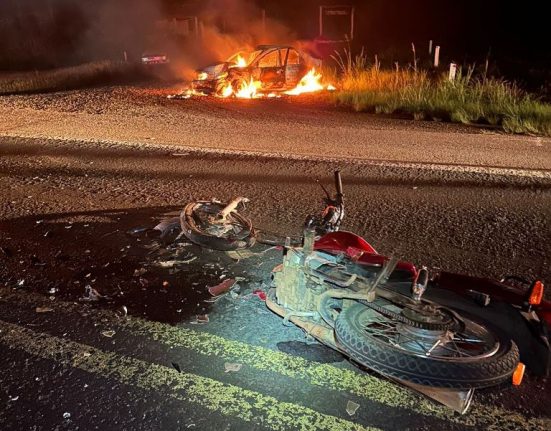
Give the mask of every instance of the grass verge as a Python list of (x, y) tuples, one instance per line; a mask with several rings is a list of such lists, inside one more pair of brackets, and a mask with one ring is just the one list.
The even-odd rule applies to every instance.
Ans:
[(140, 75), (139, 69), (134, 65), (124, 62), (102, 61), (98, 61), (75, 66), (51, 70), (31, 72), (9, 73), (4, 76), (0, 75), (0, 95), (34, 93), (43, 92), (60, 91), (111, 83), (127, 81), (134, 79)]
[(475, 77), (471, 69), (465, 74), (458, 73), (457, 77), (451, 82), (446, 75), (431, 76), (425, 71), (409, 69), (382, 70), (376, 60), (374, 65), (369, 65), (363, 53), (352, 59), (348, 52), (345, 58), (337, 57), (341, 71), (339, 91), (335, 93), (336, 102), (352, 107), (358, 111), (389, 114), (405, 114), (417, 119), (428, 119), (469, 124), (485, 124), (497, 126), (510, 133), (525, 133), (551, 136), (551, 104), (546, 104), (534, 96), (522, 90), (515, 84), (499, 79), (483, 76)]

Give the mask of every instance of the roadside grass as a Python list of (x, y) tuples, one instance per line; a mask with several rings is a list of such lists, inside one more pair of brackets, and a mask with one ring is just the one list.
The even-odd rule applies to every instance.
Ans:
[(449, 80), (447, 74), (432, 76), (426, 71), (414, 68), (401, 69), (396, 65), (394, 70), (382, 69), (376, 58), (373, 64), (369, 64), (363, 52), (353, 58), (347, 50), (345, 56), (335, 55), (340, 71), (339, 89), (334, 96), (338, 103), (353, 107), (357, 111), (378, 113), (407, 115), (417, 119), (445, 121), (467, 124), (484, 124), (501, 127), (505, 131), (511, 133), (525, 133), (551, 136), (551, 104), (547, 104), (519, 88), (516, 84), (500, 79), (486, 77), (485, 74), (476, 77), (471, 68), (465, 73), (459, 72), (453, 81)]
[(103, 61), (98, 61), (75, 66), (44, 71), (28, 72), (10, 73), (3, 76), (0, 73), (0, 95), (60, 91), (118, 82), (129, 81), (136, 78), (140, 72), (136, 66), (125, 62)]

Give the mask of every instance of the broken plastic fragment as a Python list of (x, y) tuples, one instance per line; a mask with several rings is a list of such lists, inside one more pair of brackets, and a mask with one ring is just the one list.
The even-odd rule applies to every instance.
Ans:
[(200, 324), (204, 324), (209, 322), (209, 316), (206, 314), (202, 314), (204, 315), (197, 315), (196, 318), (195, 323)]
[(209, 293), (213, 296), (217, 296), (227, 292), (235, 285), (236, 281), (235, 279), (226, 279), (217, 285), (208, 288)]
[(360, 405), (354, 402), (349, 400), (347, 403), (346, 410), (347, 414), (351, 416), (353, 416), (357, 411), (360, 406)]
[(158, 262), (159, 266), (163, 267), (164, 268), (171, 268), (179, 264), (187, 264), (197, 259), (197, 256), (194, 256), (189, 259), (185, 260), (174, 260), (162, 261)]
[(255, 297), (256, 296), (263, 301), (267, 300), (266, 299), (266, 294), (263, 290), (259, 289), (257, 289), (252, 292), (252, 293)]
[(102, 331), (101, 334), (106, 337), (111, 338), (115, 335), (115, 331), (113, 330), (105, 330), (107, 331)]
[(225, 371), (226, 373), (231, 372), (238, 372), (242, 368), (242, 364), (238, 363), (230, 363), (226, 362), (224, 365), (225, 367)]
[(97, 301), (104, 297), (95, 289), (89, 285), (85, 285), (85, 296), (79, 299), (82, 301)]
[(179, 228), (180, 228), (180, 221), (179, 217), (175, 217), (173, 218), (165, 219), (163, 220), (152, 229), (157, 230), (161, 232), (161, 237), (163, 237), (167, 234), (174, 229)]
[(72, 415), (68, 412), (64, 412), (66, 413), (63, 413), (63, 418), (65, 419), (69, 419), (71, 416)]

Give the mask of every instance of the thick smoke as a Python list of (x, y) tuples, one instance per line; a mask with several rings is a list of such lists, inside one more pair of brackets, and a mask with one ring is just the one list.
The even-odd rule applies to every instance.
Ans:
[(123, 59), (125, 51), (129, 57), (138, 55), (146, 41), (145, 40), (156, 20), (161, 17), (161, 0), (0, 0), (0, 7), (0, 69), (37, 68), (54, 67), (99, 59)]
[[(0, 69), (36, 69), (66, 66), (94, 60), (120, 60), (139, 61), (143, 52), (168, 54), (176, 77), (190, 79), (196, 69), (210, 63), (226, 59), (237, 51), (252, 51), (257, 44), (278, 43), (301, 44), (296, 41), (296, 35), (281, 23), (273, 19), (251, 0), (207, 0), (199, 2), (178, 2), (166, 0), (0, 0), (0, 37), (3, 42), (0, 46)], [(184, 24), (185, 31), (180, 31), (172, 26), (177, 23)]]
[(250, 52), (259, 44), (286, 43), (293, 44), (296, 40), (296, 36), (288, 27), (266, 15), (262, 9), (249, 0), (208, 0), (198, 12), (199, 18), (198, 39), (187, 41), (180, 52), (182, 56), (176, 61), (177, 73), (187, 79), (192, 77), (195, 69), (210, 63), (226, 59), (237, 52), (241, 51)]

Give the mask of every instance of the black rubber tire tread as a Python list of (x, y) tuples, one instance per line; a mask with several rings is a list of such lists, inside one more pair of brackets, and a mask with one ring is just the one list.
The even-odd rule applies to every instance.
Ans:
[[(244, 227), (243, 231), (236, 235), (229, 238), (223, 238), (207, 234), (199, 230), (193, 218), (193, 210), (196, 205), (202, 202), (193, 202), (186, 205), (180, 216), (181, 227), (184, 235), (192, 242), (201, 246), (217, 250), (228, 251), (251, 247), (256, 241), (254, 229), (250, 220), (236, 213), (232, 215)], [(221, 209), (226, 205), (220, 204)]]
[(339, 314), (335, 324), (335, 333), (337, 341), (342, 348), (357, 362), (384, 375), (427, 386), (463, 389), (486, 387), (496, 385), (510, 379), (513, 372), (519, 361), (519, 354), (517, 346), (513, 341), (503, 339), (496, 334), (500, 342), (500, 349), (491, 357), (474, 362), (459, 362), (445, 361), (417, 356), (391, 346), (379, 340), (366, 336), (360, 323), (360, 315), (370, 309), (357, 302)]

